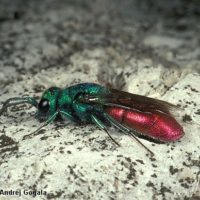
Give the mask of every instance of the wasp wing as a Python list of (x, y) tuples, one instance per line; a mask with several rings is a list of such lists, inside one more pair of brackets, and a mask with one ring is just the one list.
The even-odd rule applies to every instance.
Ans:
[(178, 107), (170, 103), (160, 100), (152, 98), (134, 94), (114, 89), (108, 89), (108, 91), (102, 94), (87, 94), (83, 96), (79, 99), (80, 102), (85, 103), (92, 103), (101, 104), (107, 106), (114, 106), (123, 108), (128, 109), (138, 110), (142, 112), (146, 112), (155, 110), (160, 111), (169, 115), (171, 113), (170, 111)]

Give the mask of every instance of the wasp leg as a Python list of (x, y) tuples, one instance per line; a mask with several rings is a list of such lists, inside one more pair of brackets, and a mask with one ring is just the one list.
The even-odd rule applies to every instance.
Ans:
[(71, 115), (70, 113), (60, 110), (59, 113), (60, 115), (61, 113), (61, 116), (65, 119), (70, 120), (77, 123), (80, 123), (80, 120), (77, 118)]
[(111, 117), (106, 113), (104, 113), (105, 118), (114, 126), (125, 133), (127, 133), (131, 136), (142, 146), (149, 152), (153, 155), (155, 154), (149, 149), (138, 139), (137, 138), (134, 134), (135, 133), (123, 125), (121, 124)]
[(44, 127), (51, 123), (53, 121), (54, 121), (58, 114), (58, 112), (56, 112), (50, 117), (49, 118), (46, 122), (45, 121), (43, 125), (38, 128), (38, 129), (33, 132), (29, 134), (24, 136), (22, 139), (22, 140), (29, 139), (36, 135), (36, 133)]
[(91, 117), (93, 122), (100, 128), (104, 130), (108, 135), (113, 142), (118, 146), (120, 146), (118, 142), (111, 136), (107, 128), (104, 124), (104, 123), (99, 120), (96, 116), (92, 115)]

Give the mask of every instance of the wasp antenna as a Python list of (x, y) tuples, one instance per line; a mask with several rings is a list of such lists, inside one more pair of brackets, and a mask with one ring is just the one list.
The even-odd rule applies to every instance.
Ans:
[(31, 104), (33, 106), (37, 107), (38, 104), (35, 98), (31, 97), (13, 97), (15, 98), (11, 98), (5, 101), (3, 104), (2, 108), (0, 110), (0, 116), (6, 111), (8, 107), (15, 105), (26, 103)]

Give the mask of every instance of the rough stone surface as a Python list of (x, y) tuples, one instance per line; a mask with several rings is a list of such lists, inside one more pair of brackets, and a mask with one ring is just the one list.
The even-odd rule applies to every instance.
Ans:
[[(30, 139), (22, 140), (23, 136), (35, 130), (41, 125), (34, 117), (35, 109), (28, 106), (13, 107), (6, 113), (0, 117), (0, 191), (12, 190), (47, 191), (47, 195), (37, 195), (34, 199), (70, 199), (139, 200), (200, 199), (200, 53), (199, 43), (200, 39), (200, 6), (198, 1), (175, 1), (171, 3), (160, 1), (111, 1), (102, 0), (92, 1), (58, 1), (54, 0), (34, 1), (17, 0), (13, 3), (0, 0), (0, 102), (15, 96), (35, 96), (39, 98), (44, 90), (52, 86), (64, 87), (83, 82), (94, 82), (135, 93), (161, 99), (179, 105), (182, 109), (174, 114), (184, 127), (185, 135), (180, 141), (167, 144), (155, 144), (145, 140), (141, 141), (156, 154), (152, 157), (138, 144), (130, 138), (114, 129), (110, 130), (122, 147), (116, 147), (103, 131), (92, 125), (77, 125), (68, 121), (62, 122), (56, 122), (43, 129), (38, 135)], [(8, 196), (0, 195), (0, 199), (19, 199), (16, 195)], [(22, 194), (21, 199), (32, 199), (31, 195)]]

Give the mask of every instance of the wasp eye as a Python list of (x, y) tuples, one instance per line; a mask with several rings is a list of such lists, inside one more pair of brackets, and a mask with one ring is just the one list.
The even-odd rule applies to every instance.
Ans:
[(47, 112), (48, 111), (50, 106), (49, 102), (50, 101), (46, 99), (42, 99), (38, 105), (38, 109), (43, 112)]

